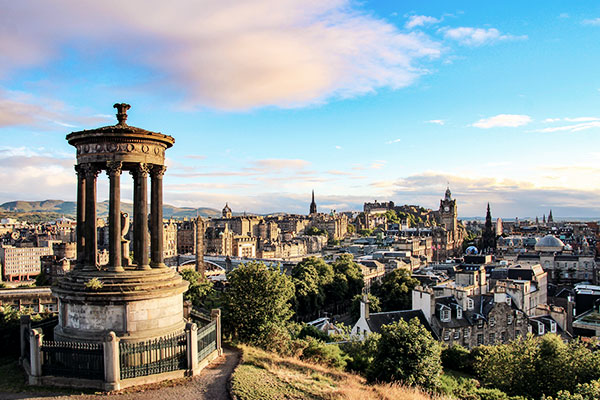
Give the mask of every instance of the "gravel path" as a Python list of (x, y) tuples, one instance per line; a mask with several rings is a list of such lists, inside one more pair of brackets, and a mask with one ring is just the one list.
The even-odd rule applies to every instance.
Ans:
[(46, 400), (94, 400), (99, 399), (108, 400), (163, 400), (167, 399), (184, 400), (230, 400), (227, 388), (228, 381), (239, 360), (239, 352), (230, 348), (224, 348), (224, 356), (216, 360), (202, 371), (198, 377), (181, 379), (164, 385), (154, 384), (136, 388), (130, 388), (118, 393), (91, 395), (74, 395), (27, 393), (6, 393), (0, 392), (0, 399), (5, 400), (35, 399)]

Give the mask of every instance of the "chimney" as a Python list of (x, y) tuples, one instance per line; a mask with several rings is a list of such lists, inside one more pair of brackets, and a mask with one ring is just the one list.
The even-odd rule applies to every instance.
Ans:
[(369, 318), (369, 302), (367, 294), (363, 294), (363, 297), (360, 303), (360, 319), (364, 318), (366, 320), (370, 319)]

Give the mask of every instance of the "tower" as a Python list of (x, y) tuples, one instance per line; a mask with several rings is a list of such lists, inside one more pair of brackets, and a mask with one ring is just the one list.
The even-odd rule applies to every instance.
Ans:
[(222, 211), (222, 217), (228, 219), (232, 218), (232, 211), (230, 207), (229, 208), (228, 203), (226, 203), (226, 204)]
[(550, 208), (550, 210), (547, 221), (549, 224), (552, 223), (553, 223), (553, 218), (552, 211)]
[(310, 204), (310, 215), (318, 213), (317, 212), (317, 206), (315, 200), (314, 193), (314, 189), (312, 192), (312, 200)]
[(444, 199), (440, 201), (440, 207), (439, 211), (441, 222), (447, 231), (452, 232), (456, 232), (457, 226), (457, 213), (456, 200), (451, 198), (451, 193), (449, 187), (448, 187), (445, 193)]
[(195, 221), (195, 245), (196, 251), (195, 255), (196, 265), (196, 271), (203, 276), (205, 272), (204, 255), (204, 244), (205, 224), (203, 219), (199, 215)]
[(489, 202), (487, 208), (486, 219), (484, 229), (482, 234), (481, 251), (487, 253), (492, 252), (496, 247), (496, 236), (493, 228), (491, 212)]

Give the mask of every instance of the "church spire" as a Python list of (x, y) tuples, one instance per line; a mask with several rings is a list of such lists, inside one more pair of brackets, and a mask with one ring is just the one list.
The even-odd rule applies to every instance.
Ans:
[(316, 214), (317, 212), (317, 206), (315, 201), (314, 190), (312, 190), (312, 200), (310, 206), (310, 214)]

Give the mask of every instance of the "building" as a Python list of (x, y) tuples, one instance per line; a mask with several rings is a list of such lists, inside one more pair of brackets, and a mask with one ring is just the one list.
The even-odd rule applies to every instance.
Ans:
[(462, 254), (462, 245), (466, 232), (464, 227), (458, 222), (457, 215), (457, 209), (456, 200), (452, 198), (450, 189), (447, 188), (444, 199), (440, 200), (440, 206), (437, 214), (438, 226), (432, 227), (432, 236), (433, 242), (432, 247), (435, 253), (434, 256), (438, 260)]
[(178, 240), (178, 229), (177, 225), (174, 220), (170, 219), (165, 224), (163, 221), (163, 256), (165, 259), (169, 258), (176, 257), (178, 253), (177, 238)]
[(309, 213), (309, 215), (312, 215), (317, 213), (317, 206), (315, 200), (314, 193), (314, 189), (312, 192), (312, 200), (310, 204)]
[(28, 280), (38, 275), (41, 271), (41, 256), (53, 255), (51, 247), (16, 247), (4, 245), (0, 247), (0, 261), (2, 265), (2, 278), (9, 281), (15, 281)]

